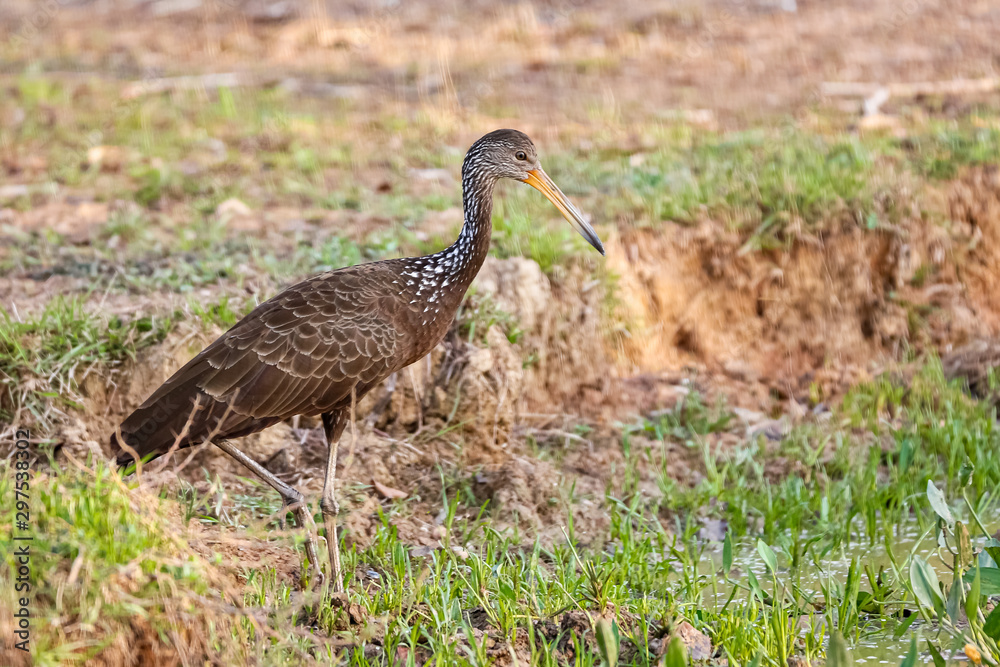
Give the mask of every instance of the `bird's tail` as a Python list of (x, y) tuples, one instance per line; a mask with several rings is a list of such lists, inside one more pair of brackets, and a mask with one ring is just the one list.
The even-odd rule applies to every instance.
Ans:
[(116, 462), (122, 466), (132, 462), (136, 453), (141, 460), (149, 460), (165, 453), (176, 443), (179, 448), (190, 446), (196, 437), (202, 434), (212, 400), (197, 387), (193, 377), (190, 381), (177, 383), (169, 380), (123, 421), (119, 428), (110, 436), (111, 445), (116, 448)]
[(196, 357), (162, 385), (111, 434), (110, 442), (115, 451), (117, 465), (125, 466), (132, 462), (137, 454), (142, 461), (152, 460), (166, 453), (175, 446), (180, 449), (211, 439), (241, 436), (260, 430), (274, 421), (269, 419), (260, 420), (233, 412), (227, 403), (215, 399), (202, 390), (198, 383), (208, 363)]

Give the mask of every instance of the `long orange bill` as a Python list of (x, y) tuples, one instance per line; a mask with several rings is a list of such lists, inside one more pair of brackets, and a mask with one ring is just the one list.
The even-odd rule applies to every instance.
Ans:
[(528, 172), (528, 177), (522, 181), (538, 190), (555, 205), (570, 224), (599, 252), (604, 256), (605, 252), (602, 242), (591, 225), (587, 222), (582, 213), (561, 191), (544, 171), (540, 167)]

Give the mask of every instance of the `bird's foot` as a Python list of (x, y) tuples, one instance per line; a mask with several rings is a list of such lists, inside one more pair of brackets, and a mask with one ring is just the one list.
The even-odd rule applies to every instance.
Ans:
[(321, 585), (323, 581), (324, 576), (318, 555), (316, 529), (311, 517), (308, 512), (301, 510), (302, 518), (297, 519), (304, 525), (306, 536), (306, 541), (305, 545), (307, 558), (310, 564), (309, 568), (312, 574), (312, 578), (316, 585)]
[(332, 593), (337, 594), (344, 592), (343, 578), (337, 530), (337, 516), (339, 512), (339, 506), (333, 498), (324, 498), (321, 502), (329, 558)]
[(305, 498), (285, 498), (281, 523), (283, 528), (285, 523), (284, 518), (288, 512), (292, 512), (298, 525), (305, 533), (305, 547), (309, 568), (308, 587), (313, 588), (321, 586), (324, 580), (324, 575), (319, 560), (317, 546), (316, 527), (304, 499)]

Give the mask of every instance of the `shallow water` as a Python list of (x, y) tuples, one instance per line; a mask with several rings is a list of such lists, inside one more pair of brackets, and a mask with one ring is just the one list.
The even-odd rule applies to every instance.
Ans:
[[(831, 578), (843, 585), (846, 580), (851, 561), (856, 556), (860, 567), (870, 562), (876, 574), (883, 565), (891, 573), (891, 565), (883, 544), (869, 545), (859, 532), (848, 546), (832, 551), (820, 560), (821, 570), (812, 562), (800, 564), (796, 581), (803, 590), (814, 593), (816, 599), (823, 599), (821, 582), (829, 582)], [(909, 649), (911, 638), (924, 622), (917, 620), (898, 640), (892, 636), (897, 623), (890, 619), (884, 620), (872, 617), (869, 626), (863, 630), (860, 639), (852, 643), (849, 636), (848, 641), (855, 664), (863, 665), (899, 664)], [(921, 555), (935, 570), (940, 580), (947, 585), (952, 581), (951, 564), (939, 558), (935, 531), (924, 534), (914, 522), (898, 531), (893, 539), (893, 551), (897, 561), (901, 566), (911, 552)], [(771, 577), (753, 541), (734, 543), (733, 567), (743, 573), (738, 578), (735, 570), (731, 576), (745, 582), (745, 572), (752, 571), (767, 591)], [(711, 542), (706, 545), (699, 564), (700, 573), (718, 571), (722, 566), (722, 542)], [(710, 589), (705, 591), (705, 604), (723, 606), (730, 592), (730, 587), (719, 586), (717, 597)], [(790, 571), (779, 553), (778, 558), (779, 580), (788, 578)], [(926, 645), (920, 641), (920, 658), (925, 662), (932, 663), (930, 654), (926, 652)], [(991, 534), (1000, 529), (1000, 520), (985, 526)], [(951, 656), (945, 651), (945, 659), (966, 660), (964, 653)], [(862, 577), (862, 590), (868, 589), (867, 577)], [(981, 546), (983, 539), (973, 539), (974, 546)], [(925, 627), (924, 636), (936, 634)]]

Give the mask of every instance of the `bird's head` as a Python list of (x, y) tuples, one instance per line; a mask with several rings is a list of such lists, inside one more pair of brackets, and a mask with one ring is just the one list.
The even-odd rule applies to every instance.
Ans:
[(524, 182), (538, 190), (555, 205), (571, 225), (596, 249), (603, 255), (605, 254), (602, 242), (583, 214), (560, 190), (541, 167), (534, 144), (526, 134), (512, 129), (500, 129), (485, 135), (475, 142), (468, 152), (463, 169), (463, 177), (472, 177), (478, 174), (495, 179), (506, 178)]

